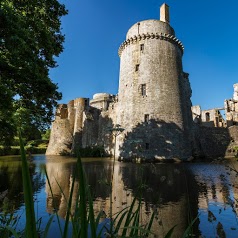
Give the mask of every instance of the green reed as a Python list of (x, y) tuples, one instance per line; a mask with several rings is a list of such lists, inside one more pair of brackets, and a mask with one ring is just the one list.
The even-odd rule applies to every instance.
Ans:
[(30, 176), (29, 169), (22, 139), (21, 133), (19, 130), (20, 148), (21, 152), (22, 168), (23, 188), (25, 205), (26, 213), (26, 227), (25, 229), (26, 237), (37, 238), (38, 238), (36, 227), (36, 222), (34, 208), (34, 202), (32, 188)]

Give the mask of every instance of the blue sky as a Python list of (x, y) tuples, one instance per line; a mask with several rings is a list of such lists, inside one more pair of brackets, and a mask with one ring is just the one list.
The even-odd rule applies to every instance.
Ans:
[[(58, 83), (59, 89), (63, 94), (63, 98), (60, 103), (67, 103), (68, 101), (78, 97), (85, 97), (92, 98), (93, 94), (101, 92), (116, 94), (118, 91), (119, 71), (120, 61), (118, 54), (118, 49), (120, 45), (125, 39), (126, 34), (129, 28), (135, 23), (142, 20), (151, 19), (159, 19), (159, 9), (164, 1), (158, 0), (62, 0), (69, 11), (68, 15), (62, 18), (62, 31), (66, 37), (64, 46), (65, 50), (57, 60), (59, 67), (50, 71), (50, 77), (56, 83)], [(184, 71), (190, 73), (190, 81), (192, 89), (192, 105), (200, 104), (204, 110), (216, 107), (222, 107), (224, 100), (232, 97), (233, 91), (233, 84), (238, 82), (238, 0), (226, 0), (228, 1), (214, 0), (167, 0), (166, 2), (170, 7), (170, 24), (174, 29), (179, 40), (181, 40), (185, 48), (183, 59), (183, 65)]]

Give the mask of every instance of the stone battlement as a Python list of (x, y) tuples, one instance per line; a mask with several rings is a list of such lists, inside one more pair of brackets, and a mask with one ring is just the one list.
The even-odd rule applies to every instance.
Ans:
[(118, 54), (120, 57), (122, 52), (128, 45), (136, 43), (142, 40), (151, 39), (155, 39), (168, 41), (178, 46), (182, 53), (183, 55), (184, 47), (181, 41), (177, 39), (174, 35), (163, 33), (155, 33), (151, 32), (153, 33), (142, 34), (134, 35), (134, 37), (132, 37), (124, 41), (120, 46), (118, 52)]

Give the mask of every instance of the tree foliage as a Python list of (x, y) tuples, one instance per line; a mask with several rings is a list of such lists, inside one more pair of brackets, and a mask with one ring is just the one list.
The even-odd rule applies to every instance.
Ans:
[[(2, 0), (0, 3), (0, 88), (1, 98), (5, 96), (6, 100), (0, 100), (0, 126), (5, 124), (9, 126), (13, 123), (8, 120), (13, 113), (13, 109), (24, 108), (30, 113), (24, 115), (36, 126), (37, 127), (43, 126), (51, 121), (54, 106), (57, 104), (57, 100), (61, 99), (61, 93), (58, 92), (57, 84), (53, 83), (49, 77), (49, 69), (58, 66), (55, 59), (63, 50), (64, 35), (61, 32), (61, 17), (68, 13), (64, 5), (55, 0)], [(5, 133), (1, 128), (0, 134)], [(7, 112), (7, 116), (1, 116), (6, 114)]]
[(42, 140), (50, 140), (51, 129), (47, 129), (46, 131), (42, 132), (41, 136)]
[(12, 102), (13, 102), (12, 96), (13, 96), (12, 92), (8, 89), (7, 85), (0, 83), (0, 142), (5, 142), (2, 144), (10, 144), (13, 138), (15, 129), (13, 117), (13, 106)]

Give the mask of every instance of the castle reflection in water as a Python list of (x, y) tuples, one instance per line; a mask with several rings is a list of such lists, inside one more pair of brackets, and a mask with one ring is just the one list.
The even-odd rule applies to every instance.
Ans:
[[(221, 237), (221, 234), (226, 234), (226, 237), (236, 237), (238, 230), (237, 213), (238, 185), (235, 172), (230, 171), (230, 168), (238, 170), (238, 162), (232, 161), (209, 163), (154, 164), (137, 164), (116, 162), (112, 187), (113, 209), (114, 214), (129, 206), (135, 196), (142, 193), (142, 204), (141, 215), (142, 223), (145, 224), (149, 219), (154, 210), (156, 213), (156, 218), (154, 222), (152, 231), (156, 233), (159, 237), (163, 237), (169, 229), (176, 225), (175, 230), (174, 237), (182, 237), (183, 233), (194, 218), (198, 217), (194, 225), (193, 230), (197, 237)], [(33, 162), (31, 165), (31, 172), (35, 195), (40, 193), (38, 201), (38, 209), (46, 213), (53, 214), (57, 208), (59, 216), (65, 219), (67, 207), (67, 202), (72, 184), (73, 176), (76, 163), (75, 159), (56, 156), (50, 157), (39, 156), (33, 158)], [(85, 159), (83, 164), (87, 177), (88, 183), (92, 189), (92, 195), (94, 199), (94, 208), (97, 213), (103, 210), (108, 216), (110, 209), (110, 189), (106, 182), (111, 179), (112, 161), (104, 158), (102, 159)], [(0, 179), (6, 183), (0, 185), (0, 193), (8, 189), (7, 197), (16, 208), (23, 209), (22, 205), (23, 201), (22, 190), (20, 163), (16, 162), (15, 164), (0, 160)], [(80, 181), (76, 178), (73, 197), (72, 212), (76, 204), (76, 195), (80, 185)], [(44, 166), (46, 166), (54, 197), (54, 207), (51, 192), (44, 176)], [(142, 186), (142, 192), (138, 189)], [(0, 204), (1, 208), (3, 204), (1, 200)]]
[[(194, 233), (198, 235), (206, 235), (214, 237), (221, 232), (225, 232), (227, 237), (237, 230), (236, 201), (238, 197), (237, 182), (235, 178), (235, 173), (229, 174), (229, 167), (234, 166), (238, 167), (238, 163), (226, 165), (219, 163), (207, 164), (203, 163), (199, 164), (140, 164), (122, 163), (116, 162), (115, 167), (114, 178), (112, 187), (113, 209), (114, 214), (120, 211), (130, 205), (135, 196), (141, 193), (139, 188), (143, 186), (142, 193), (142, 223), (147, 224), (153, 211), (157, 212), (152, 231), (161, 237), (165, 235), (169, 229), (176, 225), (174, 237), (181, 237), (184, 232), (193, 219), (198, 218), (194, 226)], [(110, 210), (110, 191), (109, 186), (105, 184), (111, 179), (112, 161), (106, 161), (102, 159), (97, 161), (84, 163), (87, 176), (88, 182), (92, 189), (94, 200), (94, 208), (96, 212), (103, 211), (108, 215)], [(57, 200), (57, 208), (60, 216), (66, 217), (66, 202), (56, 181), (56, 179), (61, 186), (67, 200), (71, 187), (74, 164), (70, 163), (47, 163), (47, 171), (49, 175), (54, 196)], [(48, 186), (46, 186), (47, 200), (47, 212), (53, 213), (52, 197)], [(80, 185), (80, 181), (76, 180), (72, 209), (74, 209), (77, 191)]]

